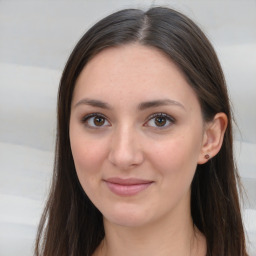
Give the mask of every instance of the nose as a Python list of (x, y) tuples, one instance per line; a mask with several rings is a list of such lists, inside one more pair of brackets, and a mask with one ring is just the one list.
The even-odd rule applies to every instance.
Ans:
[(135, 130), (135, 129), (127, 127), (120, 127), (120, 128), (116, 130), (113, 134), (111, 142), (109, 154), (108, 158), (111, 163), (119, 169), (122, 170), (127, 170), (139, 165), (143, 162), (144, 159), (143, 152), (142, 148), (140, 144), (139, 134)]

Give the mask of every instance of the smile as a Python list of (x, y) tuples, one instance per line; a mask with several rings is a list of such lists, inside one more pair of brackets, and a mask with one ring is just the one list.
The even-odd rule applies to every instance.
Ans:
[(137, 179), (132, 178), (128, 179), (112, 178), (105, 180), (104, 181), (110, 190), (112, 192), (117, 195), (122, 196), (132, 196), (137, 194), (148, 188), (153, 182), (153, 181)]

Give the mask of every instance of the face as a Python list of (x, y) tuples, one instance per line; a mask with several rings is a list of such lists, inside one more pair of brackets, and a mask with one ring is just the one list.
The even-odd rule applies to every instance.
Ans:
[(179, 216), (190, 215), (190, 188), (201, 151), (203, 141), (204, 127), (200, 105), (194, 92), (174, 63), (157, 49), (136, 44), (105, 49), (93, 58), (82, 71), (76, 83), (71, 104), (70, 131), (71, 148), (79, 180), (85, 192), (107, 221), (120, 225), (129, 226), (138, 226), (150, 224), (165, 217)]

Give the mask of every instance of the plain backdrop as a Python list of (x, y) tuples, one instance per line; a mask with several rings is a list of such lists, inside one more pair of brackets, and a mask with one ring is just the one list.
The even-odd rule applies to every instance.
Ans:
[(238, 127), (235, 133), (235, 142), (236, 156), (240, 172), (248, 197), (243, 207), (243, 214), (250, 244), (250, 255), (256, 255), (256, 201), (256, 24), (256, 0), (224, 0), (220, 1), (208, 0), (200, 1), (192, 0), (168, 1), (88, 0), (80, 1), (36, 0), (32, 1), (16, 0), (0, 0), (0, 256), (31, 256), (36, 230), (49, 187), (52, 171), (55, 134), (56, 102), (57, 89), (61, 72), (70, 53), (75, 44), (87, 29), (97, 21), (108, 14), (123, 8), (137, 7), (146, 9), (151, 6), (164, 5), (180, 10), (194, 20), (205, 32), (213, 44), (218, 54), (225, 73), (229, 90)]

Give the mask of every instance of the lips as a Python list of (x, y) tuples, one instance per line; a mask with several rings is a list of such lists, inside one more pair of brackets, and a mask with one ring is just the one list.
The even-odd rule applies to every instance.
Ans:
[(153, 182), (153, 181), (141, 179), (133, 178), (125, 179), (114, 177), (115, 178), (111, 178), (104, 180), (104, 181), (109, 189), (110, 189), (110, 191), (117, 195), (122, 196), (130, 196), (135, 195), (141, 192), (149, 187)]

